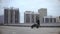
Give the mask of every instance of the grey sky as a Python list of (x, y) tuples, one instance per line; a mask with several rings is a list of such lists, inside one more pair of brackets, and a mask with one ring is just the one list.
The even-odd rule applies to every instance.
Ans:
[(15, 7), (19, 8), (21, 17), (21, 20), (19, 21), (23, 22), (24, 20), (24, 13), (26, 10), (35, 11), (33, 12), (38, 12), (38, 9), (43, 8), (47, 8), (48, 10), (48, 15), (57, 16), (59, 16), (60, 14), (60, 0), (0, 0), (0, 15), (3, 15), (3, 11), (4, 13), (3, 8), (6, 7)]

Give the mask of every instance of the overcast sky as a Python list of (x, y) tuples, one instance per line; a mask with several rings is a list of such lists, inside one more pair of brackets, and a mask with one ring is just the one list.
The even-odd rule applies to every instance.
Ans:
[(24, 13), (27, 9), (27, 11), (31, 11), (38, 12), (38, 9), (43, 8), (47, 8), (48, 12), (48, 15), (57, 16), (59, 16), (60, 14), (60, 0), (0, 0), (0, 15), (3, 15), (4, 13), (3, 8), (6, 7), (12, 7), (19, 8), (21, 18), (20, 16), (20, 18), (21, 20), (19, 21), (24, 22)]

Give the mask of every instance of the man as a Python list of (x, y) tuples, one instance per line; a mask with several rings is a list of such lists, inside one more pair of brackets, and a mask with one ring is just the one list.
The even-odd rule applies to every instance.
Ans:
[(36, 27), (39, 28), (40, 24), (40, 21), (38, 20), (36, 21), (37, 25)]
[(34, 24), (30, 27), (33, 28), (34, 27), (39, 28), (40, 24), (40, 21), (38, 20), (35, 22), (38, 24)]

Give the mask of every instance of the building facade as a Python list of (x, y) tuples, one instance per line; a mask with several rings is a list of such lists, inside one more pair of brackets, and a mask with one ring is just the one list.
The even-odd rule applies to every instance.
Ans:
[(42, 9), (38, 9), (40, 19), (39, 17), (40, 21), (41, 24), (43, 21), (43, 17), (46, 16), (47, 16), (47, 8), (40, 8)]
[(0, 24), (3, 24), (4, 22), (4, 15), (0, 15)]
[(57, 23), (60, 23), (60, 16), (57, 16), (56, 19)]
[[(32, 23), (32, 19), (34, 20), (34, 18), (33, 18), (35, 16), (32, 14), (33, 13), (32, 11), (26, 11), (24, 12), (24, 23)], [(32, 17), (33, 16), (33, 17)], [(34, 22), (34, 21), (33, 22)]]
[(5, 8), (4, 11), (4, 24), (18, 24), (19, 22), (19, 9), (17, 8)]
[(56, 23), (56, 17), (49, 16), (45, 16), (43, 19), (43, 23)]
[(26, 11), (24, 14), (24, 23), (36, 23), (36, 20), (39, 19), (39, 14), (37, 13), (35, 13), (31, 11)]

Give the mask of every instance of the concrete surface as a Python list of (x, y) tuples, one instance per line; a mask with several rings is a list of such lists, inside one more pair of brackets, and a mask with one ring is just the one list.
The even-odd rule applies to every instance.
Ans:
[(60, 30), (60, 28), (56, 28), (46, 27), (37, 28), (39, 29), (35, 28), (31, 29), (30, 27), (19, 27), (7, 26), (0, 26), (0, 34), (59, 34)]

